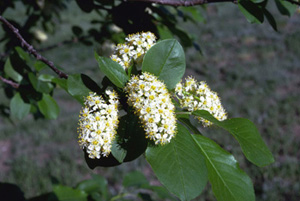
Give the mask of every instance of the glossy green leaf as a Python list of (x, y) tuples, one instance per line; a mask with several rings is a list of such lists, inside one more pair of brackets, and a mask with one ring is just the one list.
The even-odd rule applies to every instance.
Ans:
[(76, 188), (77, 189), (81, 190), (87, 193), (87, 194), (91, 194), (95, 192), (100, 193), (102, 199), (106, 199), (108, 195), (107, 182), (105, 178), (99, 175), (92, 175), (92, 178), (88, 180), (83, 181), (78, 184)]
[(121, 65), (114, 61), (109, 58), (103, 57), (101, 57), (95, 53), (95, 57), (98, 62), (99, 67), (102, 72), (108, 77), (113, 84), (120, 88), (123, 88), (128, 80), (128, 77), (125, 71)]
[(249, 0), (239, 0), (238, 5), (238, 6), (240, 10), (244, 15), (249, 22), (252, 23), (262, 23), (264, 20), (264, 16), (262, 10), (258, 5), (254, 3)]
[(127, 174), (126, 174), (123, 180), (123, 186), (126, 187), (137, 187), (139, 188), (143, 186), (144, 185), (149, 185), (149, 183), (147, 179), (142, 173), (138, 171), (133, 171), (135, 172), (131, 172)]
[(12, 79), (17, 82), (21, 82), (22, 78), (23, 78), (22, 75), (17, 72), (13, 67), (10, 61), (10, 58), (8, 58), (5, 63), (4, 66), (4, 71), (6, 75)]
[(61, 185), (56, 185), (53, 187), (53, 191), (59, 201), (87, 201), (87, 196), (88, 196), (84, 191), (77, 189), (73, 189), (73, 188)]
[(38, 107), (42, 114), (48, 119), (56, 119), (58, 116), (59, 112), (59, 108), (56, 102), (51, 96), (47, 94), (43, 94), (42, 100), (38, 101)]
[(29, 114), (31, 106), (30, 104), (26, 103), (25, 103), (20, 94), (21, 93), (16, 93), (11, 100), (10, 105), (10, 114), (11, 118), (16, 118), (21, 120), (22, 119)]
[(212, 189), (218, 201), (254, 201), (255, 199), (254, 189), (251, 180), (246, 173), (239, 168), (239, 165), (235, 159), (231, 154), (227, 152), (214, 142), (208, 138), (200, 135), (192, 135), (194, 140), (205, 157), (207, 170), (208, 172), (208, 177), (212, 187)]
[(175, 86), (181, 79), (184, 74), (186, 66), (185, 61), (185, 57), (184, 52), (180, 44), (174, 39), (168, 39), (159, 42), (150, 48), (144, 57), (142, 68), (142, 72), (149, 72), (155, 75), (166, 84), (168, 89), (173, 89)]
[(48, 94), (49, 93), (52, 91), (53, 87), (51, 83), (44, 82), (38, 79), (35, 74), (31, 73), (30, 74), (29, 72), (28, 77), (34, 89), (39, 92)]
[(297, 8), (297, 5), (284, 0), (275, 0), (276, 5), (278, 9), (282, 15), (292, 16), (295, 12)]
[(212, 122), (216, 125), (223, 128), (232, 134), (236, 139), (239, 143), (241, 147), (243, 152), (248, 160), (260, 167), (268, 165), (274, 161), (272, 154), (264, 142), (259, 133), (256, 127), (250, 120), (242, 118), (236, 118), (228, 119), (223, 121), (219, 121), (213, 117), (210, 113), (204, 110), (200, 110), (192, 113), (192, 114), (203, 118), (208, 120)]
[(165, 145), (161, 146), (148, 147), (146, 151), (146, 159), (150, 164), (154, 172), (160, 181), (169, 191), (177, 196), (182, 200), (190, 200), (198, 196), (204, 188), (207, 182), (207, 172), (204, 158), (201, 153), (197, 145), (194, 141), (188, 130), (182, 125), (178, 124), (178, 131), (175, 138), (172, 139), (171, 142)]

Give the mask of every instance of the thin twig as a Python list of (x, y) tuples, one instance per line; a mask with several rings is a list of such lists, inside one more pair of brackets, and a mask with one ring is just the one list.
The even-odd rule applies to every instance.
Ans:
[(20, 41), (23, 48), (26, 48), (29, 53), (35, 56), (36, 59), (41, 61), (50, 67), (60, 78), (64, 78), (67, 79), (68, 77), (68, 75), (61, 71), (57, 69), (52, 61), (50, 61), (41, 55), (20, 35), (19, 30), (10, 23), (3, 17), (0, 14), (0, 21), (2, 21), (16, 36)]
[(295, 4), (300, 6), (300, 2), (295, 0), (284, 0), (289, 2), (291, 2), (289, 3)]
[(228, 2), (237, 3), (237, 0), (179, 0), (181, 1), (175, 0), (127, 0), (125, 1), (134, 2), (142, 2), (155, 3), (164, 5), (179, 6), (189, 6), (200, 5), (212, 3)]
[(12, 81), (4, 78), (1, 76), (0, 75), (0, 80), (7, 84), (11, 85), (13, 88), (19, 88), (19, 84)]

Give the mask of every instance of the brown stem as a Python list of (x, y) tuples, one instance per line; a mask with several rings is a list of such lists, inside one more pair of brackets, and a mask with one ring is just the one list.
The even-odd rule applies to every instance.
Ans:
[(52, 61), (50, 61), (41, 55), (20, 35), (19, 30), (10, 23), (3, 17), (0, 14), (0, 21), (2, 21), (16, 36), (20, 41), (23, 48), (26, 48), (29, 53), (35, 56), (36, 59), (41, 61), (50, 67), (60, 78), (64, 78), (67, 79), (68, 77), (68, 75), (61, 71), (57, 69)]
[(0, 80), (7, 84), (8, 84), (15, 88), (19, 88), (19, 84), (12, 81), (4, 78), (1, 76), (0, 75)]
[(188, 6), (201, 5), (211, 3), (229, 2), (237, 3), (237, 0), (128, 0), (126, 1), (133, 2), (145, 2), (161, 4), (165, 5), (178, 6)]

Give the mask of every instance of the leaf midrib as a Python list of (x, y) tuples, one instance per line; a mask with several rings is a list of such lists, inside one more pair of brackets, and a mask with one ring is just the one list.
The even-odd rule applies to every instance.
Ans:
[(215, 167), (205, 151), (202, 147), (192, 135), (192, 137), (193, 139), (198, 146), (199, 148), (205, 156), (209, 162), (212, 166), (215, 171), (223, 183), (226, 188), (232, 196), (234, 199), (235, 200), (237, 201), (229, 187), (228, 187), (226, 183), (221, 176), (219, 172), (218, 172), (216, 167)]

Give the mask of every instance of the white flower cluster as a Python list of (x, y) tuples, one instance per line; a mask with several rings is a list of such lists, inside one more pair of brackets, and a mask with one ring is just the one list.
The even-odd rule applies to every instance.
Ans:
[(111, 59), (119, 63), (125, 70), (130, 66), (134, 63), (133, 62), (140, 64), (142, 61), (143, 55), (155, 44), (156, 40), (156, 38), (154, 34), (150, 32), (143, 32), (141, 33), (131, 34), (127, 36), (125, 44), (118, 44), (115, 49), (114, 53), (111, 57)]
[(106, 157), (110, 154), (112, 141), (113, 141), (116, 134), (116, 129), (118, 125), (118, 109), (119, 101), (116, 92), (107, 89), (105, 93), (108, 95), (108, 103), (104, 100), (102, 96), (99, 96), (94, 93), (90, 93), (90, 95), (86, 97), (85, 101), (85, 105), (80, 112), (79, 129), (78, 127), (79, 139), (79, 144), (82, 149), (86, 149), (86, 151), (92, 159), (96, 158), (100, 159), (101, 155)]
[(164, 144), (169, 143), (171, 139), (175, 136), (176, 130), (176, 125), (175, 108), (171, 100), (169, 92), (166, 88), (165, 84), (158, 80), (155, 76), (148, 73), (144, 73), (138, 76), (133, 76), (126, 86), (125, 90), (128, 94), (128, 104), (134, 108), (136, 113), (139, 117), (143, 124), (146, 133), (146, 137), (156, 142), (154, 144)]
[[(181, 107), (186, 108), (190, 112), (198, 110), (206, 110), (217, 119), (220, 121), (225, 120), (227, 117), (226, 111), (221, 104), (220, 98), (218, 97), (217, 93), (211, 90), (206, 83), (202, 81), (197, 83), (193, 77), (188, 77), (183, 85), (181, 82), (176, 85), (175, 91), (180, 103)], [(212, 125), (212, 122), (199, 117), (198, 119), (202, 122), (204, 127)]]

